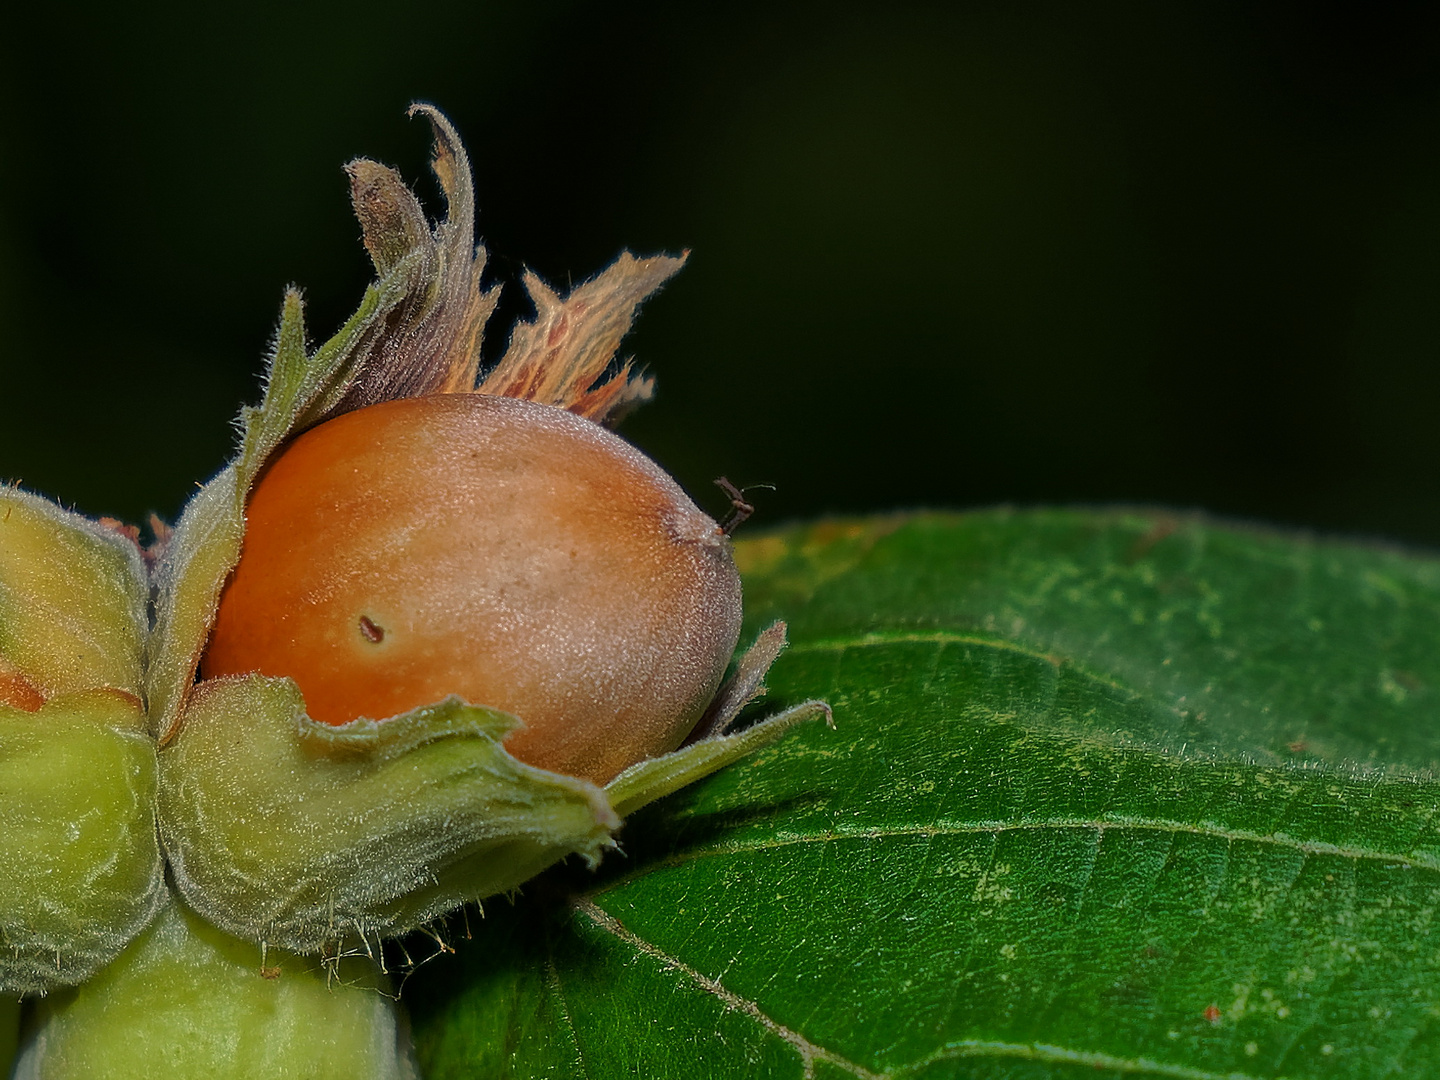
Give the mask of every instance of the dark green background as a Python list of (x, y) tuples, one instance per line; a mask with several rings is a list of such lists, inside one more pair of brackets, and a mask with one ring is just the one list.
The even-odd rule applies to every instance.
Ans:
[(1440, 524), (1440, 10), (1431, 5), (1169, 4), (503, 3), (447, 0), (423, 7), (359, 4), (69, 5), (13, 16), (0, 33), (0, 473), (94, 513), (170, 515), (225, 458), (235, 406), (256, 397), (258, 367), (287, 281), (307, 287), (314, 336), (326, 336), (355, 304), (369, 275), (339, 165), (362, 152), (423, 176), (428, 133), (402, 111), (416, 97), (446, 108), (471, 146), (494, 273), (509, 281), (527, 264), (558, 284), (594, 273), (619, 250), (695, 249), (691, 266), (647, 311), (629, 345), (660, 379), (661, 400), (626, 429), (716, 510), (710, 476), (777, 483), (758, 495), (764, 521), (835, 511), (1016, 502), (1153, 502), (1436, 544)]

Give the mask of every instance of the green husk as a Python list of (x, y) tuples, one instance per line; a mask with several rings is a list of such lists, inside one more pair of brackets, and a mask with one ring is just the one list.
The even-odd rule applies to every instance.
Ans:
[(253, 676), (203, 683), (192, 697), (181, 738), (160, 754), (160, 824), (177, 887), (196, 911), (236, 936), (306, 952), (403, 933), (471, 900), (513, 890), (542, 869), (573, 853), (596, 862), (619, 823), (602, 791), (585, 781), (536, 769), (512, 759), (499, 745), (516, 718), (452, 699), (385, 721), (358, 720), (340, 728), (306, 718), (300, 692), (290, 680)]
[(694, 782), (773, 742), (796, 725), (820, 717), (830, 720), (830, 708), (822, 701), (807, 701), (783, 711), (735, 734), (720, 734), (690, 744), (669, 754), (638, 763), (621, 773), (606, 786), (605, 791), (616, 814), (626, 817), (645, 806)]
[(256, 1078), (303, 1077), (307, 1080), (413, 1080), (417, 1075), (410, 1052), (408, 1031), (394, 1003), (388, 980), (366, 956), (322, 961), (272, 950), (262, 957), (261, 950), (215, 929), (171, 899), (154, 922), (112, 965), (81, 987), (54, 994), (40, 1002), (26, 1035), (15, 1073), (16, 1080), (249, 1080)]
[(0, 488), (0, 671), (47, 699), (36, 713), (0, 704), (0, 994), (37, 994), (87, 978), (111, 959), (148, 922), (159, 900), (163, 872), (154, 824), (155, 756), (140, 704), (147, 593), (146, 570), (138, 547), (127, 537), (15, 488)]
[(154, 744), (143, 731), (143, 717), (136, 706), (109, 690), (54, 697), (36, 714), (0, 707), (0, 991), (17, 994), (41, 993), (88, 978), (112, 959), (150, 919), (160, 900), (164, 876), (154, 822), (156, 771)]
[(18, 488), (0, 486), (0, 669), (8, 667), (52, 695), (107, 686), (139, 697), (142, 691), (143, 647), (148, 630), (146, 569), (138, 547), (124, 536)]
[[(494, 305), (494, 292), (478, 290), (485, 251), (473, 248), (473, 196), (468, 162), (453, 127), (436, 109), (416, 105), (431, 121), (436, 137), (434, 168), (449, 202), (450, 216), (431, 233), (414, 197), (393, 171), (363, 160), (351, 163), (352, 199), (379, 277), (342, 329), (314, 352), (307, 350), (303, 303), (298, 290), (287, 291), (260, 407), (242, 409), (238, 422), (242, 437), (236, 459), (200, 491), (186, 507), (156, 569), (155, 623), (147, 652), (146, 685), (153, 731), (164, 746), (177, 737), (188, 697), (226, 578), (239, 559), (244, 533), (244, 508), (251, 486), (283, 440), (339, 412), (367, 403), (388, 388), (398, 396), (471, 388), (483, 325)], [(455, 376), (444, 364), (456, 346), (463, 346), (470, 385), (453, 385)]]

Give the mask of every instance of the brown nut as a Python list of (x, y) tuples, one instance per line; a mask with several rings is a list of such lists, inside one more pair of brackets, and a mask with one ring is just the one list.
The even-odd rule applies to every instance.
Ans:
[(667, 474), (635, 448), (589, 420), (550, 405), (479, 394), (444, 394), (389, 401), (344, 414), (298, 436), (272, 462), (249, 497), (243, 555), (223, 595), (201, 671), (205, 679), (254, 671), (296, 680), (312, 718), (331, 724), (389, 717), (452, 695), (516, 714), (526, 725), (507, 739), (505, 748), (527, 763), (604, 784), (629, 765), (679, 746), (711, 699), (735, 647), (741, 616), (741, 588), (727, 539)]

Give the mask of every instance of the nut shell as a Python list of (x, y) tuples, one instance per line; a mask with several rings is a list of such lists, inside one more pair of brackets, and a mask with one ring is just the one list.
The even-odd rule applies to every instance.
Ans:
[(296, 680), (312, 718), (332, 724), (391, 717), (451, 695), (516, 714), (526, 725), (507, 739), (505, 749), (531, 765), (604, 783), (634, 762), (674, 749), (694, 726), (721, 679), (738, 637), (742, 592), (726, 536), (651, 459), (601, 427), (562, 409), (517, 399), (474, 394), (446, 394), (396, 400), (347, 413), (298, 436), (274, 459), (250, 495), (242, 558), (224, 592), (201, 670), (205, 679), (254, 671)]

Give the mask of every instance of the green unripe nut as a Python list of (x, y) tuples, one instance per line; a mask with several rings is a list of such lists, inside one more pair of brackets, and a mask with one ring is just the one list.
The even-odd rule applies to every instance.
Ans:
[(142, 693), (144, 641), (148, 630), (148, 576), (138, 548), (124, 536), (19, 489), (0, 487), (0, 703), (32, 710), (49, 696), (104, 687), (127, 693), (139, 704)]
[(109, 962), (149, 920), (161, 899), (163, 875), (155, 828), (156, 759), (139, 698), (147, 584), (141, 555), (129, 540), (23, 492), (0, 489), (0, 993), (38, 994), (85, 979)]
[(0, 707), (0, 941), (0, 983), (8, 993), (32, 994), (85, 979), (111, 960), (149, 920), (161, 896), (163, 875), (154, 822), (156, 773), (154, 745), (145, 732), (143, 717), (134, 705), (109, 690), (52, 697), (36, 714)]
[(17, 1064), (16, 1080), (252, 1080), (294, 1076), (314, 1080), (412, 1080), (416, 1075), (406, 1033), (386, 979), (365, 956), (325, 962), (273, 950), (262, 957), (254, 945), (231, 938), (172, 900), (115, 963), (81, 987), (53, 994), (40, 1003)]

